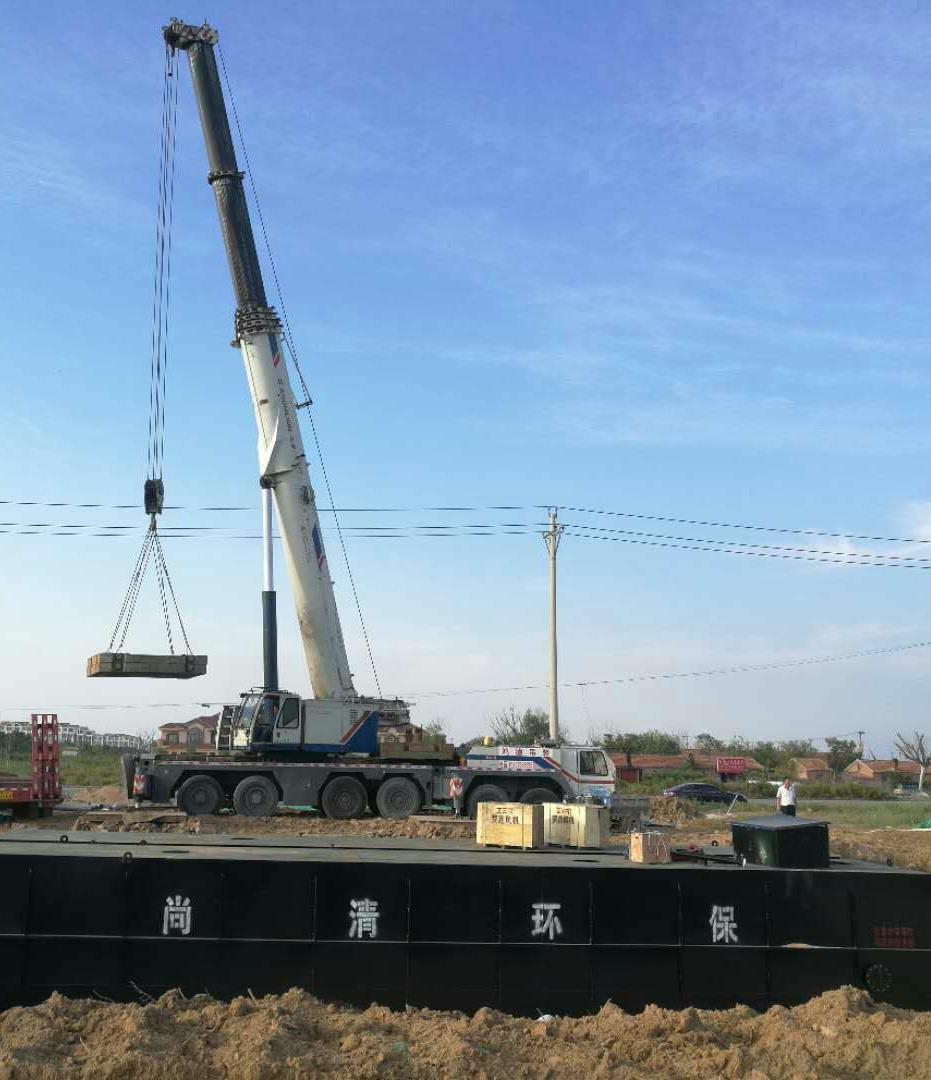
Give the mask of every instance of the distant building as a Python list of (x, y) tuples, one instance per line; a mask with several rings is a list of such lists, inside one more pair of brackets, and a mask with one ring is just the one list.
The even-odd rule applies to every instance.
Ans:
[(920, 769), (916, 763), (895, 758), (866, 760), (859, 758), (844, 770), (843, 776), (849, 780), (876, 785), (887, 784), (917, 785)]
[(790, 774), (795, 779), (800, 781), (829, 783), (833, 781), (834, 775), (826, 759), (819, 757), (806, 757), (804, 758), (790, 758), (789, 763)]
[(218, 715), (196, 717), (186, 722), (174, 722), (161, 725), (159, 729), (159, 743), (166, 747), (178, 747), (182, 746), (195, 747), (215, 745), (216, 739), (216, 732), (218, 721)]
[(749, 773), (764, 772), (764, 766), (749, 755), (733, 755), (683, 751), (675, 755), (610, 753), (616, 769), (637, 769), (643, 777), (659, 774), (696, 771), (711, 779), (726, 780), (743, 778)]
[[(61, 745), (78, 747), (89, 746), (119, 749), (141, 749), (145, 747), (145, 741), (139, 736), (120, 733), (98, 733), (87, 727), (59, 721), (59, 737)], [(0, 734), (7, 733), (31, 736), (32, 728), (31, 720), (0, 720)]]

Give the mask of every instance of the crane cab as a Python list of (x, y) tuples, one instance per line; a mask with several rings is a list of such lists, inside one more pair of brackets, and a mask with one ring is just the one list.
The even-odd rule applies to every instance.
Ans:
[(278, 752), (327, 756), (343, 754), (364, 754), (373, 756), (377, 753), (379, 713), (360, 701), (341, 701), (306, 699), (287, 691), (253, 691), (243, 695), (233, 741), (233, 749), (255, 753)]

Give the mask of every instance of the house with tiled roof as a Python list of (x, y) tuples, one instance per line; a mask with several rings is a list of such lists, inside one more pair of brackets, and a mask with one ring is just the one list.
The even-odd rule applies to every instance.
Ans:
[(218, 715), (210, 715), (197, 717), (186, 722), (172, 722), (164, 724), (159, 727), (159, 743), (160, 747), (179, 749), (183, 747), (193, 748), (211, 746), (215, 744)]
[(859, 758), (845, 769), (843, 775), (848, 780), (876, 785), (882, 784), (897, 785), (917, 785), (920, 772), (919, 766), (913, 762), (894, 758), (890, 759), (877, 759), (865, 760)]
[(829, 783), (833, 781), (833, 772), (826, 758), (818, 757), (803, 757), (801, 758), (790, 758), (789, 762), (790, 774), (795, 780), (802, 781)]

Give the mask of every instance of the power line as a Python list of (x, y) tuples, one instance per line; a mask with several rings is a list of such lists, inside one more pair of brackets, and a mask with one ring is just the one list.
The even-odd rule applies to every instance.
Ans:
[(697, 551), (763, 558), (813, 562), (852, 566), (927, 570), (931, 569), (931, 562), (885, 561), (885, 556), (853, 553), (834, 553), (830, 555), (812, 554), (793, 554), (773, 551), (747, 550), (721, 546), (721, 541), (708, 540), (706, 544), (687, 542), (674, 542), (676, 537), (666, 541), (637, 539), (618, 536), (600, 536), (566, 530), (568, 535), (585, 539), (655, 547)]
[[(375, 514), (488, 512), (512, 511), (517, 512), (545, 511), (554, 506), (561, 511), (687, 525), (799, 536), (807, 536), (901, 544), (931, 545), (931, 539), (856, 533), (833, 530), (823, 530), (729, 522), (714, 520), (647, 514), (629, 511), (574, 506), (550, 502), (535, 504), (449, 505), (328, 507), (318, 508), (318, 512), (340, 514), (370, 513)], [(118, 509), (139, 510), (139, 503), (121, 504), (107, 503), (0, 499), (0, 505), (70, 509)], [(256, 505), (197, 505), (173, 504), (163, 507), (167, 510), (197, 512), (237, 512), (259, 513)]]
[[(654, 682), (696, 678), (708, 678), (844, 662), (931, 648), (931, 639), (899, 645), (860, 650), (848, 653), (756, 664), (737, 664), (719, 668), (679, 672), (653, 673), (639, 673), (620, 677), (560, 682), (560, 688), (581, 688), (595, 686), (620, 685), (641, 682)], [(225, 700), (217, 701), (83, 705), (56, 705), (50, 710), (103, 711), (118, 709), (210, 708), (229, 703)], [(540, 690), (545, 689), (547, 684), (529, 684), (511, 686), (445, 690), (429, 690), (404, 693), (405, 699), (452, 697)], [(11, 712), (24, 711), (40, 711), (36, 705), (3, 705), (0, 709)]]
[[(613, 678), (559, 683), (560, 687), (569, 688), (625, 684), (648, 681), (659, 681), (722, 676), (842, 662), (927, 648), (931, 647), (931, 640), (819, 657), (814, 657), (752, 665), (748, 664), (693, 671), (665, 673), (645, 673)], [(465, 696), (546, 689), (546, 684), (445, 691), (426, 691), (404, 694), (405, 698), (417, 698)]]

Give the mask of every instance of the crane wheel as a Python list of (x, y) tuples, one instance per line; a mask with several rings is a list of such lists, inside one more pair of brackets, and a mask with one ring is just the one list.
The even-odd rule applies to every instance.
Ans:
[(422, 805), (421, 791), (413, 781), (405, 777), (393, 777), (383, 782), (377, 790), (376, 799), (377, 810), (380, 816), (387, 819), (399, 819), (408, 817), (418, 812)]
[(350, 776), (342, 776), (331, 780), (324, 789), (319, 806), (328, 818), (336, 820), (347, 820), (362, 817), (367, 808), (367, 791), (358, 779)]
[(530, 788), (520, 796), (520, 802), (524, 804), (535, 804), (550, 803), (560, 801), (559, 797), (549, 788), (542, 787)]
[(181, 784), (177, 791), (176, 800), (178, 808), (188, 815), (211, 815), (216, 813), (223, 795), (222, 791), (216, 780), (209, 776), (203, 775), (196, 775), (190, 777)]
[(279, 800), (278, 790), (272, 781), (265, 776), (255, 775), (247, 777), (240, 781), (233, 793), (233, 805), (236, 813), (243, 816), (258, 817), (264, 817), (272, 815), (277, 807)]
[(509, 802), (507, 794), (502, 788), (493, 784), (481, 784), (469, 794), (467, 804), (469, 818), (477, 818), (477, 807), (480, 802)]

